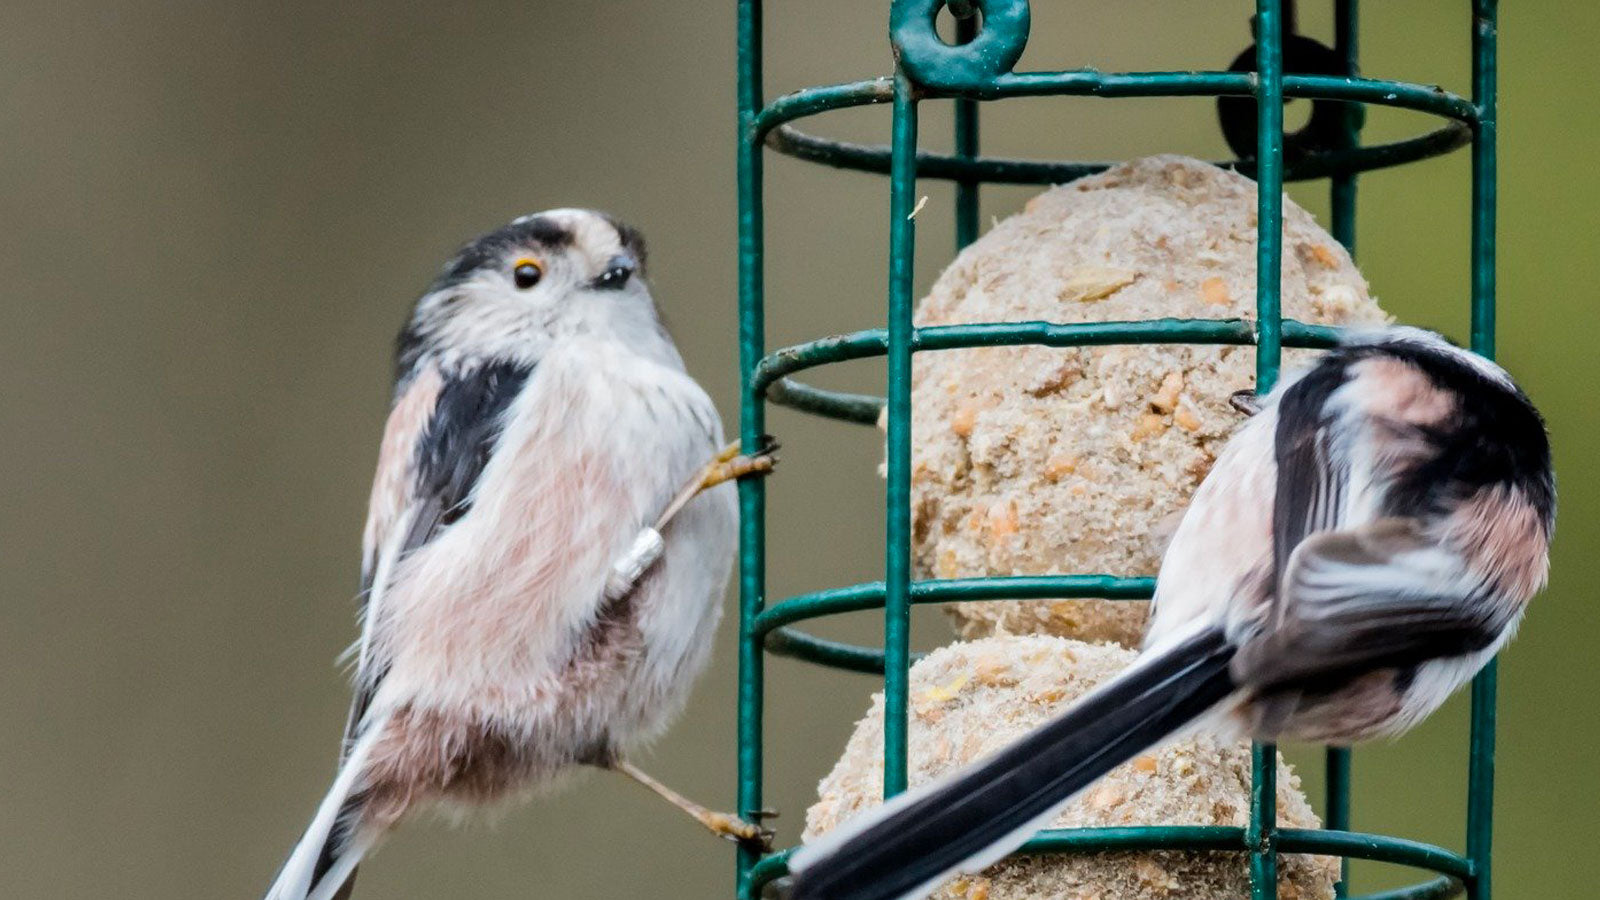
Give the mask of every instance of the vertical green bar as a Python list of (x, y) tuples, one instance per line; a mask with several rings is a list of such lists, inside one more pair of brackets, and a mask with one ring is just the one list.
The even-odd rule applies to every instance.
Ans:
[[(955, 211), (956, 246), (958, 251), (973, 242), (978, 237), (979, 203), (979, 182), (974, 179), (961, 179), (956, 182)], [(978, 157), (979, 148), (978, 101), (968, 98), (957, 98), (954, 102), (954, 153), (958, 158), (971, 159)], [(975, 9), (967, 8), (965, 17), (957, 17), (955, 38), (957, 44), (967, 44), (976, 36), (979, 20)]]
[[(1495, 353), (1495, 284), (1497, 76), (1497, 12), (1495, 0), (1473, 0), (1473, 98), (1479, 112), (1472, 149), (1472, 291), (1471, 348), (1491, 359)], [(1474, 877), (1468, 887), (1471, 900), (1488, 900), (1491, 895), (1491, 882), (1497, 662), (1492, 661), (1473, 681), (1468, 781), (1467, 854), (1474, 864)]]
[(1495, 352), (1495, 268), (1497, 116), (1497, 3), (1493, 0), (1473, 0), (1473, 98), (1479, 113), (1472, 148), (1472, 240), (1471, 280), (1472, 304), (1471, 349), (1492, 359)]
[[(762, 149), (755, 139), (755, 119), (763, 102), (761, 0), (739, 0), (737, 10), (738, 104), (738, 157), (737, 161), (740, 400), (740, 434), (746, 448), (756, 447), (764, 432), (764, 400), (752, 390), (752, 376), (764, 350)], [(762, 733), (764, 674), (763, 647), (749, 627), (764, 605), (765, 531), (765, 488), (763, 479), (744, 479), (738, 485), (740, 511), (739, 588), (740, 637), (739, 648), (737, 805), (740, 814), (749, 817), (762, 807)], [(736, 871), (738, 897), (746, 897), (749, 873), (759, 854), (741, 845), (737, 852)]]
[[(1351, 780), (1351, 750), (1346, 747), (1329, 747), (1326, 752), (1326, 773), (1325, 796), (1326, 816), (1325, 827), (1332, 830), (1346, 831), (1350, 829), (1349, 799)], [(1335, 898), (1343, 898), (1349, 895), (1349, 858), (1340, 857), (1340, 876), (1335, 885)]]
[[(1334, 830), (1350, 830), (1351, 750), (1344, 747), (1329, 747), (1326, 753), (1325, 827)], [(1335, 174), (1331, 179), (1330, 196), (1333, 236), (1354, 256), (1356, 249), (1356, 220), (1357, 176), (1352, 172)], [(1358, 0), (1336, 0), (1334, 52), (1342, 61), (1345, 74), (1353, 77), (1359, 75)], [(1363, 115), (1361, 106), (1347, 103), (1340, 136), (1341, 150), (1358, 147)], [(1349, 859), (1340, 858), (1340, 879), (1335, 886), (1335, 898), (1345, 898), (1349, 890)]]
[(1258, 122), (1257, 171), (1258, 196), (1257, 307), (1257, 391), (1263, 393), (1271, 389), (1277, 377), (1281, 351), (1281, 307), (1280, 303), (1283, 127), (1282, 70), (1282, 25), (1279, 0), (1258, 0), (1256, 21), (1257, 73), (1256, 97)]
[(917, 137), (917, 108), (912, 86), (903, 74), (896, 73), (893, 109), (888, 300), (886, 487), (884, 798), (905, 790), (907, 777), (908, 689), (910, 610), (910, 480), (914, 238), (915, 160)]
[(1467, 825), (1467, 855), (1474, 863), (1474, 876), (1469, 885), (1468, 896), (1473, 900), (1490, 900), (1491, 889), (1496, 713), (1497, 675), (1498, 660), (1491, 660), (1473, 681), (1471, 696), (1471, 729), (1468, 778), (1469, 786)]
[[(1330, 193), (1333, 236), (1354, 256), (1356, 246), (1356, 211), (1357, 177), (1353, 172), (1335, 174), (1331, 180)], [(1336, 0), (1334, 53), (1342, 60), (1345, 74), (1354, 78), (1360, 74), (1358, 42), (1358, 0)], [(1344, 105), (1345, 114), (1340, 135), (1340, 149), (1350, 149), (1358, 145), (1363, 116), (1362, 106), (1353, 103)]]
[(1253, 900), (1274, 900), (1277, 896), (1276, 835), (1276, 764), (1277, 752), (1274, 744), (1256, 743), (1252, 747), (1251, 816), (1246, 832), (1246, 843), (1250, 852), (1250, 875)]
[[(1280, 0), (1258, 0), (1256, 20), (1257, 80), (1256, 90), (1258, 139), (1257, 154), (1258, 216), (1257, 291), (1257, 391), (1269, 391), (1277, 378), (1281, 354), (1281, 247), (1283, 123), (1282, 80), (1282, 21)], [(1252, 750), (1251, 818), (1247, 831), (1252, 900), (1273, 900), (1277, 897), (1276, 824), (1276, 750), (1273, 744), (1256, 744)]]

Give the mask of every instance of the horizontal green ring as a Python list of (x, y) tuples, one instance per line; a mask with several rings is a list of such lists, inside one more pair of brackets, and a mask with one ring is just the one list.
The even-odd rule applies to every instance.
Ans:
[(1456, 896), (1464, 890), (1463, 881), (1447, 876), (1442, 876), (1432, 880), (1386, 891), (1362, 895), (1348, 900), (1445, 900)]
[[(1408, 139), (1382, 144), (1337, 150), (1287, 162), (1284, 174), (1285, 180), (1300, 181), (1387, 168), (1443, 155), (1471, 143), (1471, 128), (1461, 122), (1452, 122), (1439, 129)], [(985, 157), (972, 158), (921, 151), (917, 153), (916, 173), (919, 178), (1011, 184), (1057, 185), (1104, 171), (1116, 163), (1102, 162), (1061, 162)], [(883, 145), (868, 145), (817, 137), (800, 131), (789, 124), (770, 131), (764, 139), (770, 148), (789, 157), (837, 168), (883, 174), (890, 172), (890, 149)], [(1212, 163), (1250, 175), (1254, 172), (1254, 161), (1236, 160)]]
[[(1048, 95), (1111, 97), (1251, 96), (1257, 91), (1255, 73), (1206, 71), (1184, 72), (1102, 73), (1086, 70), (1060, 72), (1007, 74), (993, 79), (992, 84), (975, 86), (959, 93), (986, 99)], [(1281, 80), (1285, 98), (1341, 100), (1407, 109), (1470, 123), (1478, 121), (1480, 112), (1471, 100), (1433, 86), (1406, 82), (1330, 75), (1285, 74)], [(942, 90), (941, 96), (956, 93)]]
[[(1255, 92), (1256, 79), (1253, 73), (1204, 71), (1188, 72), (1103, 73), (1091, 70), (1065, 71), (1003, 75), (964, 91), (928, 91), (925, 98), (967, 96), (983, 99), (1042, 95), (1113, 97), (1248, 96)], [(1408, 109), (1475, 125), (1481, 117), (1478, 108), (1468, 99), (1433, 86), (1405, 82), (1326, 75), (1284, 75), (1283, 94), (1287, 98), (1343, 100)], [(753, 142), (759, 142), (781, 124), (832, 110), (889, 102), (893, 95), (893, 79), (882, 77), (860, 81), (809, 88), (779, 97), (756, 113), (751, 124)]]
[[(1350, 900), (1419, 900), (1447, 896), (1455, 881), (1471, 881), (1474, 868), (1471, 860), (1436, 846), (1406, 839), (1364, 833), (1310, 829), (1282, 829), (1277, 832), (1276, 852), (1340, 856), (1409, 866), (1449, 876), (1405, 888)], [(1052, 829), (1040, 832), (1016, 851), (1023, 855), (1171, 850), (1247, 852), (1245, 828), (1222, 826), (1133, 826), (1123, 827)], [(745, 897), (758, 897), (763, 886), (787, 874), (791, 849), (766, 855), (750, 870)]]
[(756, 143), (763, 139), (768, 132), (784, 123), (830, 111), (889, 102), (893, 96), (893, 80), (887, 76), (867, 80), (808, 88), (779, 97), (756, 113), (751, 123)]
[[(1174, 319), (1170, 318), (1126, 322), (1054, 323), (1045, 322), (985, 323), (917, 328), (913, 333), (912, 350), (919, 351), (1026, 345), (1065, 347), (1144, 343), (1177, 343), (1247, 345), (1255, 343), (1254, 324), (1249, 320)], [(872, 329), (831, 336), (777, 350), (762, 359), (751, 376), (750, 391), (780, 404), (800, 397), (805, 405), (793, 405), (852, 421), (875, 422), (876, 411), (867, 416), (869, 400), (881, 405), (881, 399), (859, 394), (838, 394), (788, 380), (780, 391), (768, 392), (775, 383), (796, 372), (830, 363), (883, 356), (887, 351), (886, 329)], [(1324, 348), (1335, 345), (1341, 329), (1284, 319), (1283, 342), (1285, 347)]]
[[(982, 577), (913, 581), (910, 587), (911, 603), (916, 604), (977, 601), (999, 599), (1082, 599), (1137, 600), (1150, 599), (1156, 581), (1149, 576), (1123, 577), (1107, 575), (1045, 575), (1037, 576)], [(825, 616), (883, 608), (886, 583), (875, 581), (798, 595), (770, 605), (750, 622), (750, 636), (763, 636), (775, 629), (801, 621)]]
[(767, 393), (767, 398), (778, 405), (824, 417), (858, 424), (873, 425), (877, 422), (885, 401), (881, 396), (824, 390), (788, 378), (781, 378), (772, 384)]
[(1303, 853), (1361, 859), (1422, 868), (1464, 880), (1470, 879), (1474, 873), (1473, 862), (1460, 855), (1430, 844), (1401, 838), (1355, 832), (1314, 829), (1287, 828), (1277, 830), (1277, 849), (1283, 853)]
[[(885, 670), (884, 651), (877, 649), (824, 639), (790, 628), (778, 628), (765, 635), (764, 647), (767, 652), (777, 656), (797, 659), (834, 669), (862, 674), (881, 676)], [(913, 662), (921, 658), (921, 654), (912, 653)]]

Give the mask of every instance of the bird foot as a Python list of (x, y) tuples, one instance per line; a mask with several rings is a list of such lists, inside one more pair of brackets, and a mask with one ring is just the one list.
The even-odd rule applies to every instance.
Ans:
[(772, 851), (775, 834), (773, 830), (731, 814), (702, 809), (691, 814), (714, 834), (739, 844), (759, 853), (766, 853)]
[(765, 438), (762, 448), (758, 452), (747, 455), (741, 453), (741, 442), (735, 441), (723, 448), (711, 463), (703, 470), (697, 492), (704, 491), (726, 482), (754, 475), (764, 475), (772, 471), (778, 460), (775, 454), (779, 446), (770, 438)]
[(1255, 416), (1262, 408), (1261, 397), (1252, 390), (1241, 390), (1230, 395), (1229, 401), (1231, 406), (1237, 411), (1247, 416)]

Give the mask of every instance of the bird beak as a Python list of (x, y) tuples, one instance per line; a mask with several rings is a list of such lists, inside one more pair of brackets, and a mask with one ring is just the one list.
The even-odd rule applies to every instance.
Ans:
[(638, 263), (632, 254), (620, 253), (611, 258), (607, 264), (607, 273), (624, 272), (631, 274), (637, 271)]
[(632, 275), (637, 271), (638, 265), (637, 259), (631, 254), (625, 253), (619, 253), (608, 260), (604, 271), (594, 280), (593, 285), (596, 289), (605, 290), (619, 289), (626, 284)]

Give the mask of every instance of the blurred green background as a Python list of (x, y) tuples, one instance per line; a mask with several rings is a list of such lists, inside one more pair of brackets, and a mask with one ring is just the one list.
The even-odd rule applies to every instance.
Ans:
[[(729, 413), (735, 408), (732, 3), (236, 3), (25, 0), (0, 7), (0, 257), (9, 317), (0, 329), (4, 624), (0, 631), (0, 894), (10, 897), (256, 897), (325, 789), (347, 698), (334, 657), (351, 639), (358, 534), (388, 389), (390, 341), (415, 295), (459, 240), (523, 212), (558, 205), (603, 206), (642, 226), (652, 243), (655, 290), (691, 367)], [(1563, 496), (1553, 582), (1503, 662), (1495, 883), (1502, 899), (1586, 896), (1586, 858), (1600, 847), (1600, 782), (1591, 745), (1600, 736), (1589, 595), (1596, 570), (1599, 497), (1586, 465), (1600, 454), (1593, 310), (1600, 271), (1595, 85), (1600, 82), (1600, 6), (1509, 2), (1502, 16), (1501, 356), (1549, 415)], [(604, 776), (482, 826), (412, 825), (364, 869), (359, 897), (728, 897), (732, 854), (636, 788)], [(769, 339), (775, 345), (880, 322), (888, 196), (883, 180), (769, 157)], [(773, 596), (878, 576), (881, 503), (876, 434), (777, 411), (770, 422), (788, 449), (771, 494)], [(1362, 178), (1358, 257), (1378, 296), (1400, 318), (1466, 334), (1467, 157), (1461, 154)], [(1039, 2), (1025, 67), (1218, 68), (1249, 42), (1247, 2)], [(1222, 155), (1211, 102), (1203, 100), (1036, 100), (986, 107), (984, 146), (993, 153), (1091, 159), (1169, 152)], [(1356, 826), (1461, 846), (1466, 704), (1458, 702), (1402, 742), (1357, 753)], [(793, 840), (815, 788), (865, 704), (871, 681), (776, 660), (769, 672), (769, 799), (783, 808), (782, 839)], [(885, 2), (771, 3), (767, 15), (767, 93), (888, 72)], [(1360, 36), (1368, 73), (1468, 89), (1467, 3), (1368, 3)], [(734, 682), (731, 623), (723, 624), (716, 665), (648, 768), (689, 794), (723, 806), (732, 802)], [(950, 256), (949, 189), (935, 183), (920, 219), (922, 287)], [(849, 138), (882, 140), (885, 109), (835, 114), (813, 128)], [(1369, 138), (1410, 135), (1429, 123), (1409, 114), (1373, 111)], [(985, 220), (1012, 212), (1032, 191), (1000, 188), (985, 194)], [(882, 376), (864, 363), (820, 380), (870, 390)], [(947, 110), (930, 107), (923, 134), (929, 147), (947, 144)], [(936, 614), (918, 619), (917, 643), (931, 647), (949, 634)], [(1304, 3), (1302, 30), (1328, 38), (1328, 10)], [(877, 628), (864, 616), (824, 630), (871, 640)], [(1357, 887), (1394, 885), (1396, 872), (1362, 867)], [(1292, 194), (1321, 215), (1325, 187), (1310, 183)]]

